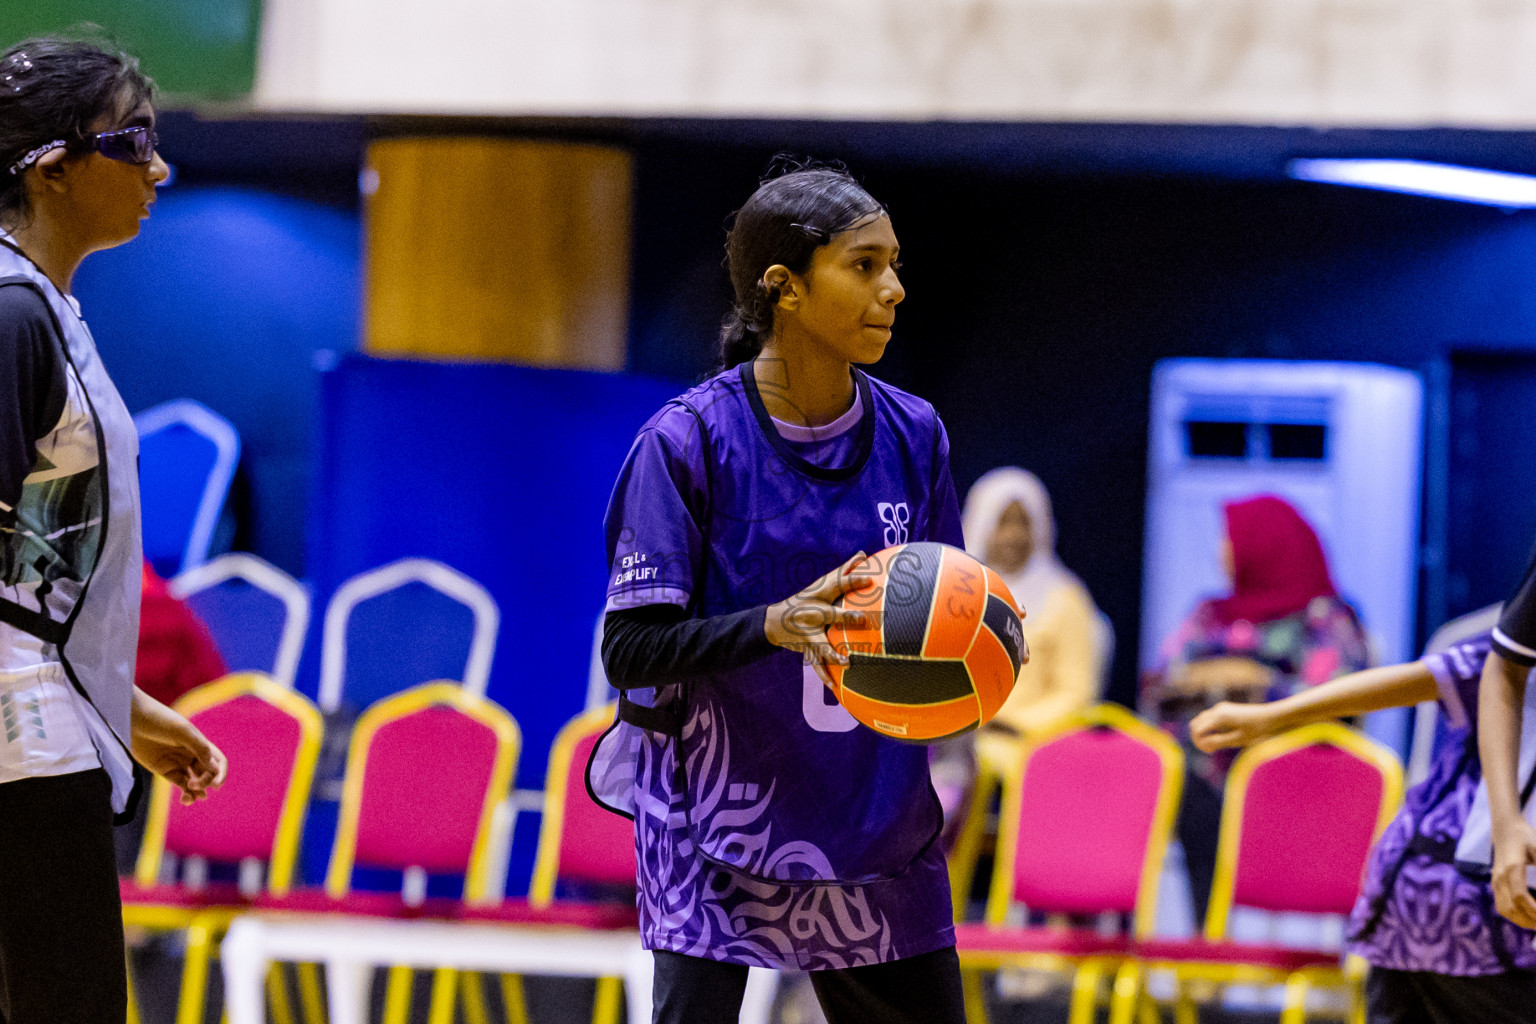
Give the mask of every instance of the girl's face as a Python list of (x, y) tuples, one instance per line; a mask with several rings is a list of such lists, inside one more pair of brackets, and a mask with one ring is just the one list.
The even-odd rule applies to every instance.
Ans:
[(790, 275), (794, 287), (784, 288), (776, 315), (788, 315), (800, 329), (850, 363), (869, 364), (879, 361), (891, 336), (895, 307), (906, 295), (897, 275), (899, 246), (888, 215), (881, 214), (838, 234), (814, 251), (810, 266), (803, 275)]
[(1017, 572), (1027, 564), (1033, 552), (1033, 537), (1032, 524), (1027, 512), (1020, 502), (1014, 501), (1004, 510), (987, 548), (985, 561), (987, 565), (1006, 575)]
[[(44, 181), (43, 187), (67, 182), (67, 188), (57, 194), (61, 214), (88, 250), (100, 250), (123, 244), (136, 236), (154, 201), (156, 186), (167, 178), (169, 169), (156, 151), (146, 163), (133, 163), (110, 158), (95, 149), (70, 157), (62, 169), (63, 179)], [(105, 116), (92, 125), (92, 133), (102, 133), (143, 126), (153, 131), (155, 116), (151, 104), (144, 102), (123, 117)]]

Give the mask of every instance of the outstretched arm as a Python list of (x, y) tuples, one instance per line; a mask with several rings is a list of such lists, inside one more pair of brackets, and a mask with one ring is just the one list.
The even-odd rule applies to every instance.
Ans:
[(1306, 724), (1343, 718), (1389, 708), (1412, 705), (1437, 697), (1437, 683), (1427, 667), (1420, 661), (1377, 667), (1353, 673), (1268, 704), (1220, 703), (1198, 715), (1190, 724), (1191, 738), (1199, 749), (1209, 752), (1226, 747), (1246, 746), (1277, 733)]

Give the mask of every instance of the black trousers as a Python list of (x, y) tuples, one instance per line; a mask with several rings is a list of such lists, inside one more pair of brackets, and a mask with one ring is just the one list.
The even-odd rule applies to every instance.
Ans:
[(125, 948), (113, 840), (110, 779), (102, 769), (0, 783), (0, 1018), (7, 1024), (123, 1024), (127, 1010)]
[[(829, 1024), (966, 1024), (959, 961), (954, 947), (922, 955), (869, 966), (810, 972), (811, 982)], [(743, 966), (657, 950), (655, 957), (653, 1023), (658, 1024), (737, 1024), (749, 970)]]
[(1367, 1024), (1536, 1024), (1536, 971), (1511, 971), (1490, 976), (1464, 977), (1424, 972), (1407, 972), (1371, 967), (1366, 984)]

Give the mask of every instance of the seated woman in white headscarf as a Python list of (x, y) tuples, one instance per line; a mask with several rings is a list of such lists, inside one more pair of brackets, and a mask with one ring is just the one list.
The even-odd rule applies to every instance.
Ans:
[(963, 528), (968, 552), (1000, 574), (1026, 615), (1023, 626), (1031, 655), (1011, 695), (994, 720), (977, 734), (977, 752), (983, 771), (1001, 777), (1020, 755), (1023, 737), (1098, 699), (1108, 634), (1090, 594), (1079, 578), (1064, 566), (1055, 553), (1056, 531), (1048, 491), (1034, 474), (1016, 467), (999, 467), (983, 475), (968, 492), (963, 511)]

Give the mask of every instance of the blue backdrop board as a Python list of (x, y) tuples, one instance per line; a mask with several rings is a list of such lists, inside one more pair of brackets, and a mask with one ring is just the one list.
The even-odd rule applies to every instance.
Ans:
[[(519, 788), (541, 789), (553, 734), (584, 705), (594, 622), (603, 605), (606, 571), (601, 524), (613, 482), (637, 430), (661, 404), (684, 389), (675, 383), (615, 374), (493, 365), (384, 360), (351, 354), (321, 376), (321, 423), (306, 560), (321, 609), (346, 578), (403, 557), (436, 558), (488, 588), (500, 607), (501, 627), (487, 694), (510, 711), (522, 728), (524, 743), (517, 779)], [(393, 650), (385, 632), (368, 628), (368, 648), (348, 652), (348, 674), (389, 674), (405, 659), (429, 669), (436, 656)], [(508, 880), (509, 894), (527, 888), (539, 817), (520, 815)], [(443, 665), (464, 664), (462, 642), (441, 654)], [(315, 694), (315, 659), (311, 651), (301, 688)], [(450, 609), (440, 619), (445, 633), (461, 633)]]
[(303, 517), (318, 403), (316, 364), (332, 361), (334, 351), (354, 349), (358, 327), (359, 227), (355, 211), (245, 187), (177, 185), (161, 191), (153, 214), (134, 243), (92, 255), (81, 267), (74, 286), (106, 365), (132, 412), (169, 400), (193, 397), (230, 420), (242, 438), (241, 472), (250, 494), (247, 548), (293, 575), (303, 576)]

